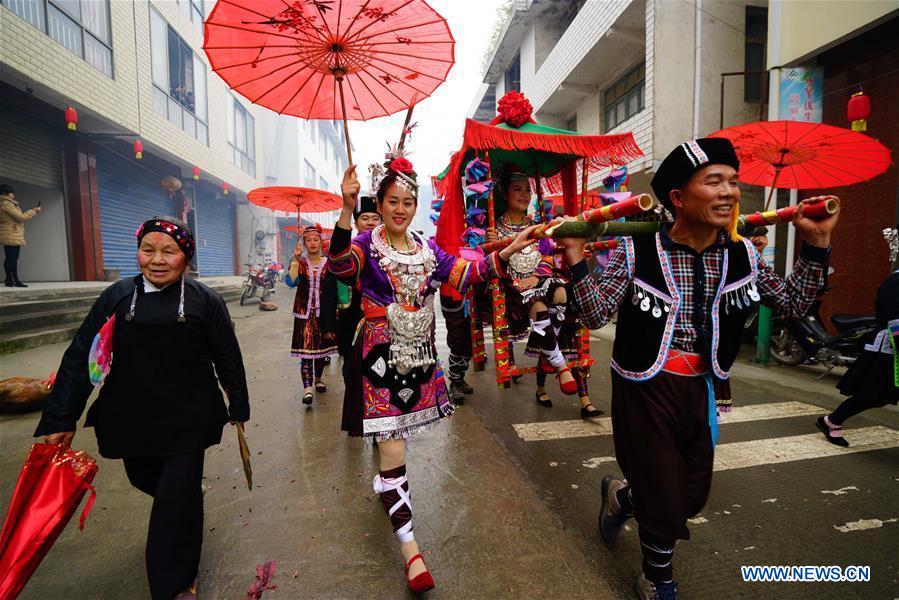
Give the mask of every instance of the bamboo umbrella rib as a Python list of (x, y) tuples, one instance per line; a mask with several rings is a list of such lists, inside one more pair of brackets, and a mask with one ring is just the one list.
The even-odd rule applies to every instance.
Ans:
[(347, 77), (346, 79), (347, 85), (353, 98), (355, 108), (357, 109), (359, 113), (363, 120), (367, 120), (363, 112), (358, 100), (355, 89), (353, 87), (351, 78)]
[[(382, 22), (377, 19), (372, 19), (369, 23), (364, 26), (354, 34), (353, 39), (360, 39), (359, 35), (370, 27), (376, 24)], [(407, 0), (405, 3), (399, 6), (388, 14), (395, 14), (400, 10), (404, 8), (413, 2), (413, 0)], [(354, 20), (353, 23), (357, 22), (359, 16), (362, 12), (360, 9), (360, 12)], [(349, 28), (344, 37), (349, 38)], [(366, 2), (366, 6), (369, 4)]]
[[(403, 84), (412, 89), (412, 90), (425, 96), (430, 96), (430, 94), (412, 85), (405, 80), (405, 78), (396, 78), (384, 69), (376, 65), (372, 62), (367, 62), (367, 65), (373, 69), (375, 69), (384, 74), (389, 76), (393, 80)], [(413, 72), (419, 72), (412, 69), (391, 63), (387, 61), (382, 61), (397, 67), (406, 69)]]
[[(383, 105), (378, 97), (367, 84), (362, 77), (362, 73), (356, 73), (355, 75), (360, 82), (368, 91), (381, 108), (385, 115), (390, 114), (390, 111)], [(372, 76), (369, 74), (370, 78)]]
[(278, 112), (282, 115), (286, 111), (290, 104), (296, 97), (306, 86), (317, 73), (317, 72), (313, 70), (307, 79), (297, 88), (292, 96), (288, 100), (281, 108)]
[(412, 29), (428, 25), (441, 23), (441, 22), (445, 23), (444, 19), (437, 19), (437, 20), (414, 24), (395, 28), (372, 34), (370, 36), (362, 37), (354, 37), (354, 41), (366, 41), (382, 35), (395, 33), (397, 31), (403, 31), (408, 29)]
[(368, 6), (371, 0), (367, 0), (359, 9), (354, 17), (350, 20), (349, 25), (343, 37), (348, 38), (354, 24), (358, 22), (358, 20), (362, 13)]
[(324, 83), (325, 77), (321, 76), (318, 87), (312, 99), (308, 104), (308, 108), (305, 119), (309, 119), (319, 94)]

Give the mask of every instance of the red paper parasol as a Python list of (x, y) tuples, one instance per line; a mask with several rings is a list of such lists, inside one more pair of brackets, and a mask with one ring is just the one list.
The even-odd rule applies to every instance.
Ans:
[(81, 451), (75, 451), (62, 444), (33, 444), (17, 481), (0, 536), (0, 598), (16, 598), (69, 521), (87, 491), (91, 493), (80, 518), (79, 527), (82, 528), (95, 498), (95, 494), (90, 484), (97, 471), (97, 465), (93, 458)]
[(709, 136), (731, 139), (740, 160), (739, 180), (748, 184), (785, 189), (821, 189), (844, 186), (868, 180), (884, 172), (891, 165), (890, 151), (878, 141), (858, 132), (825, 124), (794, 121), (769, 121), (749, 123), (724, 129)]
[(363, 120), (390, 115), (413, 106), (430, 95), (446, 78), (454, 62), (454, 40), (445, 19), (422, 0), (280, 0), (220, 0), (206, 21), (204, 47), (212, 67), (230, 87), (253, 102), (278, 112), (308, 119), (343, 119), (347, 140), (347, 155), (352, 164), (347, 120)]
[(256, 205), (275, 210), (297, 213), (298, 227), (301, 213), (315, 213), (333, 211), (342, 207), (342, 198), (330, 192), (309, 188), (286, 186), (271, 186), (256, 189), (249, 192), (247, 196), (248, 200)]

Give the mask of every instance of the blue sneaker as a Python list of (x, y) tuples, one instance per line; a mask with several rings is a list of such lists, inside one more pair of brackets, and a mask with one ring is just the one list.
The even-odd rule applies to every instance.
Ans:
[(606, 475), (601, 482), (602, 502), (599, 517), (599, 531), (602, 538), (609, 546), (614, 545), (623, 525), (633, 515), (622, 514), (616, 495), (617, 491), (626, 485), (623, 481), (614, 479), (611, 475)]
[(654, 583), (650, 581), (641, 573), (635, 583), (634, 588), (638, 600), (677, 600), (677, 582), (673, 581), (665, 583)]

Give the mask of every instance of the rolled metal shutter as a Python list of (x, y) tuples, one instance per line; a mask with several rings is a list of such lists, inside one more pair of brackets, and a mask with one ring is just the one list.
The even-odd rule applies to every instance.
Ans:
[(234, 263), (234, 222), (232, 201), (228, 198), (220, 198), (215, 194), (205, 190), (197, 190), (196, 229), (199, 276), (230, 276), (235, 274)]
[(133, 165), (126, 159), (108, 150), (98, 147), (96, 152), (98, 183), (100, 203), (100, 218), (104, 268), (120, 270), (123, 278), (138, 274), (135, 233), (141, 223), (154, 216), (171, 214), (173, 209), (172, 201), (160, 186), (160, 177)]
[(63, 175), (60, 131), (26, 115), (14, 113), (6, 107), (0, 106), (0, 144), (2, 144), (2, 161), (0, 161), (0, 179), (12, 180), (58, 190), (63, 188)]

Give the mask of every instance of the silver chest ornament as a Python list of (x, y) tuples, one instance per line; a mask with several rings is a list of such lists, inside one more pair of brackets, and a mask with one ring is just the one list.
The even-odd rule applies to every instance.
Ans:
[(391, 340), (387, 365), (396, 369), (398, 373), (405, 375), (415, 368), (426, 368), (436, 363), (431, 342), (431, 333), (434, 321), (433, 296), (424, 297), (428, 281), (436, 267), (436, 257), (426, 242), (416, 234), (412, 234), (419, 247), (416, 252), (400, 252), (391, 247), (383, 238), (383, 224), (372, 232), (372, 250), (380, 268), (387, 273), (394, 284), (394, 302), (387, 306), (387, 317)]
[(514, 278), (519, 279), (531, 276), (535, 271), (542, 259), (542, 255), (535, 245), (531, 245), (513, 254), (509, 259), (508, 265), (510, 273)]

